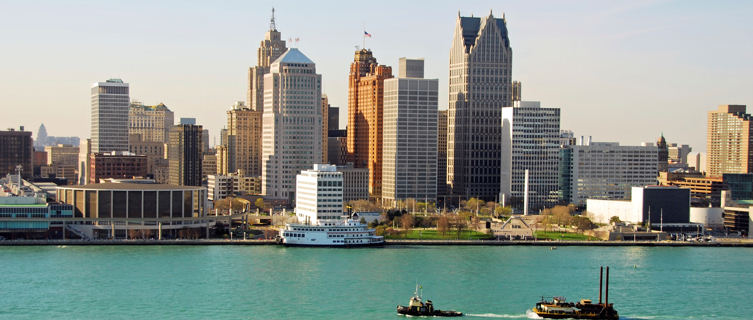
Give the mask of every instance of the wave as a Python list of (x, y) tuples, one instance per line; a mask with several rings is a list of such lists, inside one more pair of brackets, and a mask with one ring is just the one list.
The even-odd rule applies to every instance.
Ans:
[(502, 314), (488, 313), (484, 313), (482, 314), (466, 314), (466, 316), (473, 317), (495, 318), (507, 318), (512, 319), (527, 318), (526, 314)]

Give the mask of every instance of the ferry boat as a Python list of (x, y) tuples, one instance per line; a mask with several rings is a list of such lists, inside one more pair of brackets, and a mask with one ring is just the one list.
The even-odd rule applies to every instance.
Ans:
[(284, 228), (280, 232), (278, 242), (287, 246), (319, 246), (342, 247), (379, 246), (384, 244), (384, 237), (375, 235), (375, 229), (368, 229), (366, 225), (352, 219), (346, 218), (341, 220), (315, 224), (286, 224)]
[(434, 317), (457, 317), (464, 316), (462, 312), (452, 310), (444, 311), (435, 309), (431, 300), (427, 300), (424, 303), (420, 294), (419, 296), (419, 287), (417, 285), (413, 295), (410, 299), (408, 306), (397, 305), (397, 313), (400, 315), (411, 316)]
[(590, 299), (583, 299), (576, 303), (566, 301), (565, 297), (553, 297), (552, 300), (547, 300), (543, 297), (535, 306), (532, 311), (540, 317), (550, 319), (601, 319), (614, 320), (619, 319), (618, 312), (613, 308), (613, 304), (608, 303), (608, 299), (609, 267), (607, 267), (606, 276), (606, 296), (604, 304), (601, 299), (602, 291), (602, 284), (603, 266), (600, 270), (599, 293), (599, 304), (594, 304)]

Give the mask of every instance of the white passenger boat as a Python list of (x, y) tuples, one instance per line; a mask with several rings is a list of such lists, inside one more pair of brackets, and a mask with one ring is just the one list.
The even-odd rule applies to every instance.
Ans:
[(342, 247), (377, 246), (384, 244), (384, 237), (375, 235), (375, 229), (368, 229), (366, 225), (351, 219), (345, 219), (337, 221), (328, 221), (327, 223), (311, 224), (286, 224), (284, 229), (282, 229), (278, 240), (281, 244), (289, 246), (319, 246)]

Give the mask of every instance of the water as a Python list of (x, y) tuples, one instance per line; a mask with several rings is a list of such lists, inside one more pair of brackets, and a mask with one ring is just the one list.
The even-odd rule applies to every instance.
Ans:
[(753, 283), (753, 248), (560, 247), (553, 251), (546, 247), (426, 247), (420, 246), (361, 249), (289, 248), (274, 246), (104, 246), (95, 247), (47, 246), (43, 247), (0, 247), (0, 318), (25, 319), (131, 319), (135, 318), (196, 319), (402, 319), (394, 313), (396, 304), (406, 304), (418, 280), (423, 285), (425, 297), (432, 299), (438, 309), (454, 309), (471, 315), (470, 319), (495, 318), (526, 319), (526, 313), (542, 295), (563, 295), (572, 300), (584, 298), (598, 299), (598, 265), (611, 265), (610, 300), (625, 319), (739, 319), (753, 316), (747, 305)]

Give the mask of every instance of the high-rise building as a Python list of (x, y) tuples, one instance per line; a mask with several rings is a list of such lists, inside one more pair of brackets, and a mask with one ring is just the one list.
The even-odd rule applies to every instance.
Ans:
[(707, 175), (712, 176), (720, 176), (725, 173), (753, 173), (753, 138), (752, 134), (753, 123), (751, 115), (746, 112), (746, 105), (720, 105), (717, 111), (708, 111), (707, 142)]
[(262, 193), (271, 198), (286, 199), (291, 202), (295, 199), (296, 175), (302, 171), (311, 168), (313, 164), (321, 162), (322, 150), (321, 75), (316, 74), (316, 64), (296, 48), (290, 48), (271, 65), (270, 72), (264, 76), (264, 105), (262, 137)]
[(538, 209), (555, 205), (558, 201), (559, 177), (560, 123), (560, 108), (542, 108), (539, 101), (521, 101), (515, 103), (515, 107), (506, 107), (502, 109), (501, 182), (501, 192), (506, 198), (515, 203), (514, 199), (523, 200), (524, 196), (526, 170), (528, 170), (529, 209)]
[(21, 175), (25, 180), (33, 175), (33, 155), (34, 151), (32, 135), (31, 131), (24, 131), (24, 127), (20, 127), (20, 130), (9, 129), (8, 131), (0, 131), (0, 175), (4, 176), (8, 174), (16, 174), (17, 166), (21, 165)]
[(202, 152), (203, 148), (202, 143), (202, 125), (176, 125), (172, 127), (169, 134), (170, 140), (168, 147), (169, 177), (169, 183), (174, 185), (195, 186), (202, 186), (202, 164), (203, 156)]
[[(329, 134), (327, 148), (328, 146), (328, 159), (330, 164), (343, 165), (347, 164), (347, 145), (346, 130), (330, 130)], [(368, 182), (367, 184), (367, 191), (368, 189)]]
[(437, 197), (437, 145), (438, 79), (423, 79), (423, 59), (412, 59), (400, 58), (400, 66), (407, 70), (400, 70), (400, 74), (407, 76), (384, 80), (383, 151), (382, 188), (382, 198), (387, 204), (410, 198), (425, 201), (435, 201)]
[(339, 130), (339, 107), (334, 107), (330, 105), (329, 107), (328, 114), (328, 130)]
[(652, 145), (636, 146), (621, 146), (615, 142), (589, 142), (584, 144), (563, 146), (560, 150), (560, 181), (561, 201), (578, 205), (585, 205), (587, 199), (620, 200), (630, 198), (631, 187), (653, 185), (657, 182), (658, 163), (657, 158), (658, 151), (657, 147)]
[(129, 152), (130, 152), (136, 155), (143, 155), (147, 157), (147, 175), (154, 175), (154, 171), (155, 165), (165, 159), (165, 148), (166, 142), (154, 141), (149, 141), (143, 138), (141, 134), (129, 134)]
[(326, 164), (330, 163), (328, 159), (328, 143), (329, 121), (329, 107), (330, 109), (329, 101), (325, 93), (322, 96), (321, 110), (322, 108), (322, 163)]
[(139, 134), (142, 140), (152, 142), (167, 143), (169, 139), (169, 130), (174, 124), (174, 113), (170, 110), (162, 103), (152, 106), (148, 106), (138, 102), (132, 102), (129, 108), (129, 135), (135, 134)]
[(98, 153), (102, 153), (114, 151), (128, 151), (129, 113), (129, 85), (120, 79), (110, 79), (105, 82), (99, 82), (92, 85), (91, 92), (91, 130), (92, 152)]
[(92, 151), (91, 150), (91, 139), (86, 139), (80, 143), (79, 147), (78, 168), (78, 185), (85, 185), (89, 183), (90, 179), (90, 175), (91, 159), (90, 155)]
[(234, 172), (241, 170), (245, 176), (261, 176), (261, 154), (262, 112), (252, 110), (239, 101), (235, 103), (231, 110), (227, 111), (227, 139), (228, 165), (227, 172)]
[(253, 110), (262, 112), (264, 104), (264, 75), (270, 72), (270, 68), (271, 64), (287, 51), (286, 42), (281, 39), (281, 33), (277, 30), (274, 15), (274, 9), (272, 9), (272, 16), (270, 22), (269, 29), (265, 35), (265, 39), (261, 42), (257, 52), (258, 66), (250, 67), (248, 73), (248, 79), (247, 102), (248, 106)]
[(447, 153), (447, 181), (453, 193), (470, 197), (479, 197), (489, 200), (496, 199), (500, 190), (500, 168), (502, 131), (500, 126), (502, 107), (512, 106), (511, 74), (512, 68), (512, 52), (505, 19), (495, 18), (491, 13), (485, 18), (458, 16), (456, 23), (450, 55), (449, 76), (449, 99)]
[(383, 107), (384, 80), (393, 77), (391, 67), (378, 64), (371, 51), (366, 48), (355, 52), (354, 61), (350, 67), (348, 101), (347, 148), (348, 156), (348, 162), (352, 162), (357, 167), (368, 167), (370, 172), (369, 181), (369, 191), (372, 198), (381, 198), (382, 157)]
[(671, 143), (668, 147), (668, 158), (671, 163), (682, 164), (688, 164), (688, 156), (693, 149), (687, 144), (679, 145), (676, 143)]
[(297, 177), (296, 192), (297, 196), (296, 201), (296, 214), (300, 222), (318, 224), (318, 220), (339, 220), (343, 215), (343, 180), (342, 173), (336, 171), (336, 166), (323, 164), (315, 164), (312, 169), (302, 171)]
[(438, 128), (437, 137), (437, 196), (447, 195), (447, 132), (448, 110), (439, 110), (437, 118), (437, 130)]
[(512, 84), (512, 101), (521, 101), (522, 95), (522, 85), (520, 81), (513, 81)]

